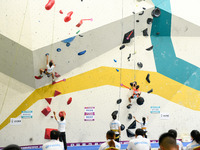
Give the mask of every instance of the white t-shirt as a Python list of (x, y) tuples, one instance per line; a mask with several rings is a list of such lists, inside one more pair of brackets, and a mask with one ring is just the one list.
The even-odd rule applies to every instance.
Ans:
[(66, 120), (65, 119), (62, 121), (57, 121), (58, 123), (58, 130), (61, 132), (65, 132), (66, 124)]
[(53, 65), (50, 67), (48, 63), (47, 67), (47, 71), (48, 73), (52, 73), (55, 66)]
[[(100, 150), (104, 150), (110, 147), (108, 144), (108, 143), (110, 140), (106, 141), (105, 143), (101, 144), (100, 148), (98, 149)], [(121, 144), (115, 141), (114, 140), (115, 144), (115, 148), (119, 149), (120, 150), (121, 146)]]
[(179, 146), (179, 150), (183, 150), (183, 145), (181, 141), (177, 140), (176, 141), (177, 145)]
[(147, 128), (147, 120), (144, 125), (143, 122), (139, 122), (141, 126), (141, 127), (144, 131), (148, 131), (147, 130), (143, 128)]
[(144, 138), (140, 135), (138, 136), (137, 137), (137, 138), (130, 140), (129, 144), (128, 145), (127, 150), (147, 150), (151, 149), (150, 140), (146, 138)]
[(64, 150), (64, 148), (63, 143), (62, 143), (57, 140), (52, 140), (48, 142), (44, 144), (43, 143), (42, 150)]
[[(121, 123), (117, 120), (113, 120), (110, 124), (110, 129), (112, 130), (119, 130), (119, 128), (121, 125)], [(118, 133), (120, 132), (116, 131), (115, 134), (120, 134)]]
[(200, 146), (200, 144), (199, 144), (195, 141), (193, 141), (193, 142), (187, 145), (186, 150), (193, 150), (193, 148)]

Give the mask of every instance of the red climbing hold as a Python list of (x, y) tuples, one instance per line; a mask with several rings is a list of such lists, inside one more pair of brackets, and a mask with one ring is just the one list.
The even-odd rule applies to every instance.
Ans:
[(67, 106), (68, 105), (72, 102), (72, 97), (70, 97), (67, 102)]
[(60, 94), (62, 93), (60, 92), (56, 90), (55, 89), (54, 97), (55, 97)]
[(45, 6), (46, 11), (47, 10), (50, 10), (53, 6), (55, 4), (55, 0), (49, 0), (49, 1)]
[(59, 113), (59, 117), (63, 117), (64, 114), (66, 117), (66, 112), (64, 111), (60, 111)]
[(55, 77), (57, 77), (57, 78), (61, 76), (56, 72), (55, 73)]
[(63, 14), (63, 11), (61, 10), (58, 12), (61, 14)]
[(64, 19), (65, 22), (69, 22), (71, 20), (71, 16), (73, 13), (73, 11), (70, 11)]
[(76, 27), (80, 27), (83, 23), (82, 19), (76, 26)]
[(35, 79), (41, 79), (43, 77), (41, 76), (35, 76)]
[(46, 101), (50, 104), (51, 104), (52, 98), (45, 98)]
[(51, 111), (50, 106), (49, 108), (48, 106), (41, 111), (46, 117)]
[(51, 131), (54, 130), (59, 131), (57, 129), (47, 128), (45, 130), (45, 134), (44, 138), (47, 139), (51, 139), (50, 136)]

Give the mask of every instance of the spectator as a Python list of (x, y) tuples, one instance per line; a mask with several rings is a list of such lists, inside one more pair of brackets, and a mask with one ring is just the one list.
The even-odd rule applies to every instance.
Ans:
[(18, 145), (12, 144), (10, 145), (6, 146), (8, 147), (3, 148), (3, 150), (21, 150), (21, 149)]
[(64, 148), (62, 143), (58, 141), (60, 133), (59, 131), (53, 130), (52, 130), (50, 134), (51, 141), (48, 142), (44, 144), (43, 143), (42, 150), (63, 150)]
[(132, 117), (141, 125), (141, 129), (145, 130), (144, 131), (144, 137), (147, 138), (147, 133), (146, 135), (147, 131), (147, 126), (148, 122), (146, 122), (150, 119), (147, 117), (147, 119), (144, 117), (142, 117), (142, 122), (138, 121), (135, 117), (135, 116)]
[(177, 145), (179, 146), (179, 150), (183, 150), (183, 145), (181, 141), (177, 140), (177, 131), (173, 129), (171, 129), (167, 132), (173, 135), (176, 140)]
[(110, 123), (110, 130), (114, 131), (115, 133), (115, 141), (119, 142), (119, 140), (121, 133), (121, 124), (117, 119), (117, 115), (116, 114), (112, 114), (113, 121)]
[(111, 131), (108, 131), (106, 135), (107, 141), (105, 143), (101, 144), (100, 148), (98, 149), (100, 150), (104, 150), (109, 148), (113, 148), (113, 147), (119, 150), (120, 150), (121, 146), (120, 143), (119, 143), (115, 141), (114, 142), (115, 135), (114, 131), (110, 130)]
[(173, 137), (175, 136), (169, 133), (164, 133), (160, 136), (159, 141), (160, 148), (157, 150), (178, 150), (179, 149), (177, 144), (176, 143), (176, 139)]
[(146, 138), (144, 138), (144, 133), (143, 129), (138, 128), (135, 132), (135, 138), (131, 140), (130, 141), (128, 145), (127, 150), (149, 150), (151, 149), (150, 140)]
[(186, 148), (186, 150), (193, 150), (193, 148), (200, 146), (200, 135), (199, 131), (196, 130), (192, 130), (190, 134), (192, 139), (192, 143), (188, 144)]

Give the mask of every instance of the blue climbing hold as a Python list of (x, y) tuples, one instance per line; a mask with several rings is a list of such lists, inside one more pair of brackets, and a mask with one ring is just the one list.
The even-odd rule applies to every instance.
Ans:
[(118, 61), (114, 59), (114, 62), (116, 62)]
[(70, 45), (70, 43), (67, 42), (66, 45), (68, 48)]
[(49, 55), (49, 53), (46, 53), (45, 56)]
[(120, 70), (116, 69), (117, 72), (120, 72), (118, 71)]
[(57, 48), (57, 52), (60, 52), (62, 50), (59, 48)]
[(62, 41), (62, 42), (67, 43), (68, 43), (72, 42), (75, 38), (76, 36), (72, 37), (71, 37)]
[(86, 53), (86, 50), (79, 52), (78, 55), (82, 55)]

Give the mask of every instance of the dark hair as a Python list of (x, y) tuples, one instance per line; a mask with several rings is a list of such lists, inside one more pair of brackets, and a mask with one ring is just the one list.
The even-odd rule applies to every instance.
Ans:
[(112, 115), (113, 120), (115, 120), (117, 117), (117, 115)]
[(139, 128), (135, 131), (135, 135), (139, 135), (144, 136), (144, 130), (140, 128)]
[(63, 121), (64, 119), (63, 115), (61, 118), (60, 116), (60, 120)]
[(53, 64), (52, 61), (50, 61), (49, 64), (50, 68)]
[(159, 138), (159, 145), (167, 149), (170, 149), (172, 147), (177, 147), (176, 140), (174, 137), (175, 136), (169, 133), (163, 133)]
[(144, 126), (146, 122), (146, 118), (144, 117), (142, 118), (143, 122), (143, 124)]
[(177, 131), (173, 129), (171, 129), (167, 132), (173, 135), (176, 140), (177, 137)]
[(190, 134), (193, 139), (194, 140), (198, 143), (200, 144), (200, 134), (198, 130), (192, 130)]
[(12, 144), (10, 145), (6, 146), (8, 147), (3, 148), (3, 150), (21, 150), (21, 149), (18, 145)]
[(107, 139), (111, 139), (110, 140), (108, 143), (109, 147), (115, 147), (115, 143), (114, 140), (115, 136), (115, 132), (111, 130), (109, 130), (106, 135)]
[(50, 133), (50, 138), (53, 139), (57, 140), (59, 138), (60, 132), (56, 130), (52, 130)]
[(139, 85), (138, 86), (137, 84), (136, 89), (139, 89)]

